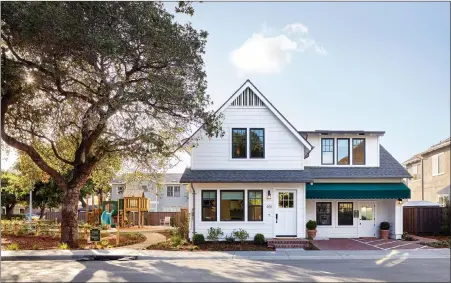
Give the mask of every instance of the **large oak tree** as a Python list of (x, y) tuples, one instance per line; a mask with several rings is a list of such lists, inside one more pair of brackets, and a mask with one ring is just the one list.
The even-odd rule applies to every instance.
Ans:
[[(158, 166), (161, 159), (172, 156), (187, 136), (192, 127), (202, 125), (209, 136), (222, 135), (219, 119), (207, 108), (212, 104), (206, 92), (206, 76), (202, 57), (206, 42), (207, 33), (193, 28), (190, 23), (182, 25), (176, 22), (173, 15), (165, 10), (162, 3), (150, 2), (1, 2), (2, 31), (1, 135), (8, 145), (26, 153), (40, 169), (47, 173), (64, 192), (62, 211), (62, 240), (74, 248), (77, 244), (77, 205), (81, 189), (98, 163), (103, 159), (113, 154), (145, 166), (150, 171)], [(48, 144), (54, 157), (66, 165), (69, 170), (66, 174), (44, 157), (36, 146), (39, 142)], [(67, 140), (77, 148), (71, 155), (63, 154), (65, 145), (56, 141)], [(176, 11), (193, 15), (193, 9), (189, 4), (181, 3)]]

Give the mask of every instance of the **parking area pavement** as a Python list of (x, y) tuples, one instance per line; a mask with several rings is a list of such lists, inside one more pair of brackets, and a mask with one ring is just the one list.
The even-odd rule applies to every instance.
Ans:
[(362, 238), (336, 239), (332, 238), (327, 240), (314, 240), (313, 244), (321, 250), (388, 250), (411, 249), (429, 249), (430, 247), (423, 245), (418, 244), (418, 241), (411, 241), (413, 242), (406, 241), (389, 239), (367, 238)]

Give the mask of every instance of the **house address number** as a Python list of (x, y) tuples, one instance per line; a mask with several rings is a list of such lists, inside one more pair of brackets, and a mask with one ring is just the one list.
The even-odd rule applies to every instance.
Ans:
[(272, 208), (272, 204), (267, 204), (267, 208)]

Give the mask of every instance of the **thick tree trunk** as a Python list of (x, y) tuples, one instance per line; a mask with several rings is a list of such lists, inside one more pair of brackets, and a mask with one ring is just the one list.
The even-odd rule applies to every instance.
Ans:
[(9, 205), (8, 205), (4, 208), (6, 208), (6, 216), (10, 218), (11, 217), (12, 217), (14, 210), (14, 208), (16, 204), (14, 203)]
[(41, 206), (40, 209), (40, 215), (39, 219), (43, 219), (43, 218), (45, 211), (45, 204)]
[(78, 202), (80, 193), (79, 189), (73, 186), (69, 186), (66, 191), (64, 197), (62, 205), (62, 216), (61, 237), (61, 241), (68, 244), (72, 248), (78, 248)]

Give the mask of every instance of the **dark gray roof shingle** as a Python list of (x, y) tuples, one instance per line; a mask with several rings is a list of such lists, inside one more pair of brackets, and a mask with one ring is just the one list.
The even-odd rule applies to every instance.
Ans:
[(187, 168), (183, 174), (180, 182), (183, 183), (253, 183), (270, 183), (274, 182), (281, 183), (292, 183), (309, 182), (312, 180), (309, 172), (305, 170), (192, 170)]
[(411, 176), (405, 169), (384, 147), (380, 146), (380, 167), (331, 167), (307, 166), (302, 170), (192, 170), (187, 168), (183, 174), (180, 181), (182, 183), (264, 183), (273, 182), (286, 183), (309, 182), (313, 179), (329, 179), (352, 178), (411, 178)]
[(313, 179), (350, 178), (411, 178), (411, 176), (401, 164), (382, 146), (380, 146), (380, 167), (330, 167), (310, 166), (306, 166), (305, 169), (311, 173)]

